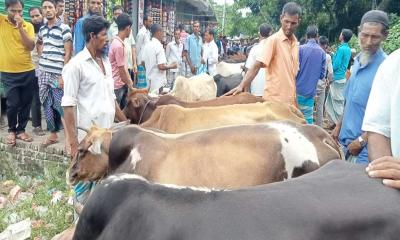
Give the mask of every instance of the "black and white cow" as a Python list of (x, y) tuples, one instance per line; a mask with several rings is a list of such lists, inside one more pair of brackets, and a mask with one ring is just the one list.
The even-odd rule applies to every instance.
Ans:
[(150, 183), (144, 179), (135, 175), (118, 175), (110, 177), (98, 186), (84, 208), (77, 225), (74, 240), (108, 239), (123, 240), (127, 239), (148, 240), (263, 240), (267, 239), (304, 240), (346, 240), (361, 239), (366, 240), (389, 239), (400, 239), (400, 192), (382, 185), (381, 181), (369, 178), (365, 172), (365, 166), (354, 165), (343, 161), (333, 161), (313, 173), (289, 181), (234, 191), (214, 191), (203, 189), (180, 188)]

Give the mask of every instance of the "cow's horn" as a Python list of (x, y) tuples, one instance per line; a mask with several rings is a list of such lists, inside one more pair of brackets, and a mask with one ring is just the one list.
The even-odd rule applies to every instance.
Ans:
[(94, 120), (91, 120), (93, 126), (97, 126), (97, 125)]
[(87, 133), (89, 132), (89, 130), (85, 128), (78, 126), (77, 129), (84, 131)]

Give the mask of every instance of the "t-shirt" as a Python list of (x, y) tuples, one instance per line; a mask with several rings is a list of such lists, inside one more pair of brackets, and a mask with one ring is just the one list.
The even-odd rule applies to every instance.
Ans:
[(150, 87), (150, 91), (152, 92), (164, 86), (167, 82), (166, 74), (166, 70), (162, 70), (158, 69), (158, 64), (166, 64), (167, 62), (164, 49), (160, 41), (156, 38), (152, 38), (150, 42), (146, 45), (143, 51), (143, 60), (145, 63), (147, 82), (151, 84)]
[[(14, 73), (18, 73), (30, 71), (35, 69), (31, 56), (31, 51), (27, 49), (22, 43), (21, 35), (18, 28), (17, 30), (12, 23), (8, 20), (8, 16), (0, 14), (0, 72)], [(22, 27), (26, 31), (29, 38), (33, 41), (35, 38), (34, 28), (32, 24), (24, 21)]]
[(117, 36), (113, 38), (113, 40), (110, 47), (109, 54), (109, 58), (112, 68), (112, 72), (114, 83), (114, 89), (119, 89), (125, 85), (121, 78), (119, 70), (120, 67), (125, 67), (123, 68), (127, 69), (127, 64), (125, 54), (125, 46), (123, 41)]
[(363, 123), (362, 130), (365, 131), (373, 132), (384, 135), (386, 137), (391, 139), (391, 149), (394, 157), (400, 157), (400, 66), (400, 49), (389, 55), (386, 59), (380, 66), (375, 76), (368, 101)]
[[(135, 39), (134, 39), (132, 31), (131, 32), (129, 36), (129, 37), (124, 39), (125, 50), (125, 54), (127, 62), (127, 65), (128, 69), (133, 69), (132, 50), (132, 48), (135, 48)], [(118, 28), (116, 23), (114, 21), (110, 26), (109, 30), (108, 31), (108, 37), (110, 42), (112, 42), (113, 38), (118, 35)]]
[[(264, 93), (265, 83), (265, 71), (261, 69), (251, 83), (250, 89), (250, 93), (256, 96), (260, 96), (262, 97)], [(263, 45), (265, 41), (265, 39), (252, 47), (246, 62), (245, 67), (248, 69), (252, 68), (256, 62), (257, 55), (261, 53), (261, 50)]]

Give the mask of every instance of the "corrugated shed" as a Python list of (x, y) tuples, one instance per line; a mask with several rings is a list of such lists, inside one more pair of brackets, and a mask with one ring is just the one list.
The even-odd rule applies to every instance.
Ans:
[[(41, 0), (27, 0), (29, 1), (24, 1), (24, 10), (23, 15), (25, 20), (29, 20), (30, 19), (29, 14), (29, 12), (28, 12), (31, 7), (40, 7), (41, 5)], [(5, 14), (7, 14), (5, 8), (5, 0), (0, 0), (0, 13)]]

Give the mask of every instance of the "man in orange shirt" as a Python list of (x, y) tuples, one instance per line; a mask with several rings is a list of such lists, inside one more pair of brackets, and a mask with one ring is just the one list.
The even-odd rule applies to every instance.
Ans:
[(281, 29), (267, 39), (263, 47), (261, 54), (257, 57), (256, 62), (249, 70), (246, 74), (242, 82), (235, 88), (225, 95), (235, 95), (246, 90), (261, 68), (265, 67), (266, 75), (266, 83), (263, 98), (266, 100), (273, 100), (296, 105), (296, 87), (295, 78), (299, 69), (299, 47), (294, 33), (300, 23), (301, 9), (297, 3), (291, 2), (284, 5), (280, 19), (281, 23)]

